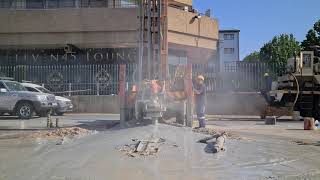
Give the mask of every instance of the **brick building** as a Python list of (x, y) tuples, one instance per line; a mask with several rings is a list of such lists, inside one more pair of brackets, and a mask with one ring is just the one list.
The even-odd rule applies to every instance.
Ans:
[[(134, 0), (2, 0), (0, 3), (0, 21), (2, 24), (0, 27), (0, 65), (37, 64), (105, 64), (123, 62), (135, 62), (137, 45), (138, 13), (137, 5)], [(206, 16), (199, 16), (192, 7), (192, 0), (169, 0), (168, 15), (168, 21), (169, 63), (173, 64), (182, 63), (205, 63), (218, 61), (217, 48), (219, 36), (218, 25), (218, 21)]]

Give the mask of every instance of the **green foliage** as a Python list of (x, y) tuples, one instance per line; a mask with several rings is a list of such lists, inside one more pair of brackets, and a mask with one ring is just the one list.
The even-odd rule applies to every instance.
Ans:
[(319, 21), (315, 23), (313, 29), (309, 30), (306, 36), (306, 38), (301, 44), (302, 49), (305, 50), (312, 50), (311, 46), (315, 46), (316, 45), (320, 46), (320, 19)]
[(292, 34), (288, 35), (289, 34), (282, 34), (279, 36), (275, 36), (271, 41), (267, 43), (261, 48), (260, 53), (260, 60), (266, 62), (270, 62), (285, 63), (288, 59), (292, 57), (296, 54), (300, 52), (300, 48), (299, 43), (294, 37)]
[(260, 52), (256, 51), (254, 51), (254, 52), (246, 56), (243, 60), (243, 61), (252, 62), (256, 62), (260, 61)]

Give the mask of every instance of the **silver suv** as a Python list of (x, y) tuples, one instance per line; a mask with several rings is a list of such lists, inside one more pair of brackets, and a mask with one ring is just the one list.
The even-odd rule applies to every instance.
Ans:
[(34, 92), (30, 92), (18, 82), (7, 80), (0, 80), (0, 115), (4, 113), (15, 114), (22, 119), (28, 119), (32, 118), (35, 113), (41, 116), (46, 116), (48, 111), (57, 107), (57, 103), (54, 95)]
[[(70, 112), (73, 110), (73, 106), (72, 101), (64, 97), (59, 96), (55, 96), (58, 106), (55, 110), (54, 108), (54, 114), (61, 116), (66, 112)], [(47, 89), (39, 85), (30, 83), (21, 83), (28, 91), (35, 92), (51, 94), (54, 94), (51, 92)]]

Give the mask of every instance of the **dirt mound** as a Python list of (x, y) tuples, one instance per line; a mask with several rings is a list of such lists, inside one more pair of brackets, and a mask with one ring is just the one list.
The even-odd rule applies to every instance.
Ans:
[(82, 128), (76, 127), (72, 127), (70, 128), (62, 128), (56, 129), (52, 131), (44, 131), (32, 133), (30, 136), (32, 138), (39, 138), (54, 139), (58, 138), (69, 137), (69, 138), (83, 136), (88, 135), (93, 133), (93, 131)]
[(289, 107), (277, 107), (267, 106), (265, 110), (262, 113), (263, 116), (292, 116), (292, 109)]
[(243, 140), (247, 140), (246, 138), (242, 137), (241, 136), (231, 132), (223, 131), (219, 131), (214, 129), (208, 128), (195, 128), (194, 127), (193, 132), (197, 133), (206, 134), (204, 135), (216, 136), (221, 134), (225, 134), (226, 135), (228, 139)]

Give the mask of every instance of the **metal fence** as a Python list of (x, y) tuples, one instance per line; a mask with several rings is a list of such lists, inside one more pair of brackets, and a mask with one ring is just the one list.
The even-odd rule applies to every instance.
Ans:
[(238, 61), (236, 62), (229, 62), (224, 64), (224, 71), (220, 73), (216, 78), (217, 84), (218, 84), (217, 89), (223, 90), (242, 91), (259, 91), (265, 88), (266, 84), (264, 75), (266, 73), (274, 79), (278, 76), (283, 75), (286, 71), (286, 63), (278, 63), (256, 62), (248, 62)]
[[(103, 95), (118, 94), (119, 88), (119, 71), (120, 65), (116, 64), (111, 64), (107, 65), (54, 65), (36, 66), (28, 65), (6, 66), (0, 66), (0, 77), (12, 77), (17, 81), (28, 81), (45, 86), (47, 88), (56, 94), (67, 95)], [(205, 82), (208, 92), (229, 91), (238, 91), (242, 92), (255, 91), (259, 91), (265, 87), (265, 79), (264, 74), (267, 73), (275, 79), (278, 75), (282, 75), (285, 71), (285, 64), (275, 63), (267, 63), (231, 62), (225, 64), (225, 68), (223, 72), (219, 72), (215, 65), (205, 65), (193, 64), (193, 78), (200, 74), (205, 75)], [(127, 82), (129, 86), (137, 80), (136, 65), (134, 64), (127, 64), (126, 73)], [(176, 68), (179, 66), (169, 66), (169, 77), (174, 79)]]
[[(67, 95), (103, 95), (118, 94), (119, 88), (119, 71), (120, 65), (117, 64), (113, 65), (63, 65), (41, 66), (20, 65), (18, 66), (0, 66), (0, 77), (13, 77), (16, 81), (23, 82), (31, 82), (37, 84), (42, 85), (56, 94)], [(126, 68), (127, 78), (127, 82), (132, 82), (135, 72), (136, 65), (132, 64), (127, 64)]]
[(253, 62), (236, 61), (234, 62), (228, 62), (224, 64), (224, 68), (221, 72), (215, 65), (193, 64), (193, 78), (200, 74), (205, 76), (205, 82), (208, 92), (224, 92), (231, 91), (246, 92), (259, 91), (265, 88), (266, 84), (264, 75), (267, 73), (274, 79), (278, 76), (284, 74), (286, 71), (286, 64), (282, 63)]
[(46, 9), (65, 8), (132, 8), (137, 7), (137, 0), (1, 0), (0, 3), (0, 8), (11, 9)]

